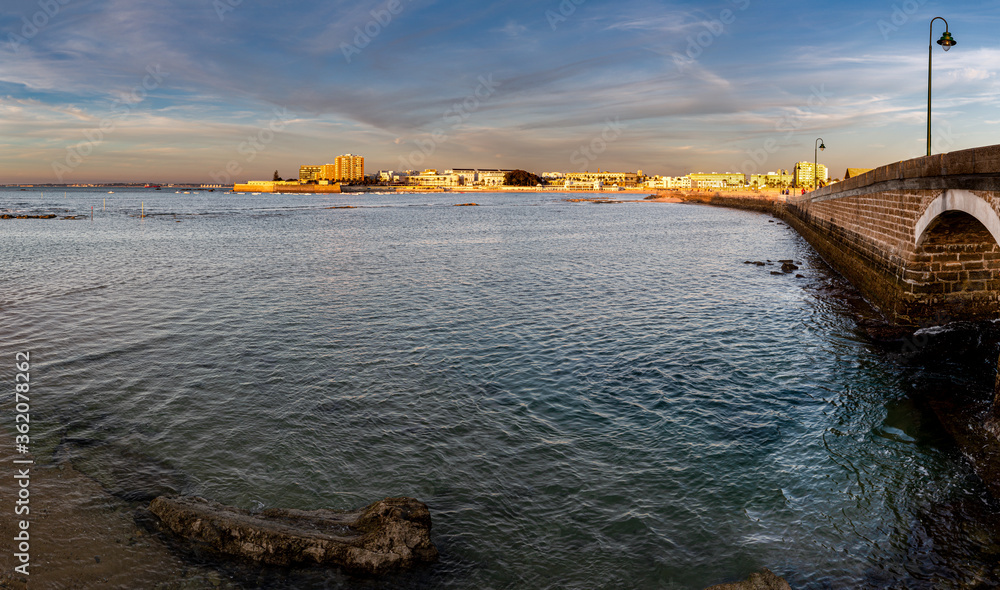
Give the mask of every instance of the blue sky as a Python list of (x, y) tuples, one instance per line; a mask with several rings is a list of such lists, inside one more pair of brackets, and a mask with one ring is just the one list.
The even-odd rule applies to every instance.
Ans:
[[(925, 153), (928, 24), (934, 16), (945, 16), (958, 45), (946, 54), (934, 44), (935, 153), (1000, 143), (1000, 2), (872, 1), (825, 2), (576, 0), (469, 2), (415, 0), (279, 2), (275, 0), (4, 0), (0, 16), (0, 182), (174, 181), (221, 182), (295, 175), (300, 164), (324, 164), (343, 152), (365, 155), (366, 170), (469, 167), (523, 168), (533, 171), (642, 170), (648, 174), (678, 175), (696, 171), (772, 171), (812, 158), (815, 138), (822, 137), (828, 148), (820, 157), (838, 178), (846, 167), (872, 167)], [(938, 20), (934, 39), (945, 30)]]

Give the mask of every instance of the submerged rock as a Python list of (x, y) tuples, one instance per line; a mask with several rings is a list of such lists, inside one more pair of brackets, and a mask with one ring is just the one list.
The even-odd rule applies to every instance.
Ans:
[(438, 553), (430, 538), (431, 519), (427, 505), (412, 498), (387, 498), (355, 511), (270, 509), (255, 513), (197, 497), (171, 497), (159, 496), (150, 503), (149, 509), (169, 531), (187, 540), (221, 553), (272, 565), (337, 565), (353, 573), (376, 575), (436, 561)]
[(754, 572), (746, 581), (732, 583), (720, 584), (705, 589), (707, 590), (791, 590), (790, 585), (782, 578), (774, 574), (765, 567), (761, 572)]

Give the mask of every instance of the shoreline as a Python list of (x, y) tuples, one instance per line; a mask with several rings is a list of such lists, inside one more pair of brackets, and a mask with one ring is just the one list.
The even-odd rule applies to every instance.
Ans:
[[(49, 464), (37, 463), (30, 467), (31, 476), (29, 514), (21, 516), (29, 525), (31, 559), (27, 577), (15, 571), (15, 536), (19, 533), (18, 522), (12, 517), (0, 519), (0, 549), (3, 553), (4, 568), (0, 576), (0, 588), (21, 590), (30, 588), (165, 587), (202, 588), (234, 588), (217, 571), (183, 559), (152, 533), (139, 526), (135, 520), (136, 506), (113, 495), (92, 478), (77, 469), (67, 460)], [(0, 478), (0, 494), (5, 498), (17, 498), (17, 479), (7, 476)], [(24, 457), (6, 452), (0, 460), (11, 466), (11, 461)], [(172, 573), (169, 582), (163, 579), (164, 572)]]

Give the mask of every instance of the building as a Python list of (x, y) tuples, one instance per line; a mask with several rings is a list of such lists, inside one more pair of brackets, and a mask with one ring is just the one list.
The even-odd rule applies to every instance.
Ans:
[(733, 173), (729, 172), (723, 173), (699, 173), (689, 174), (693, 188), (741, 188), (745, 186), (746, 182), (746, 176), (742, 173)]
[(652, 189), (688, 189), (692, 188), (692, 182), (690, 176), (676, 177), (667, 177), (655, 176), (646, 181), (645, 186)]
[(436, 169), (426, 169), (422, 173), (408, 176), (405, 181), (408, 185), (412, 185), (428, 187), (450, 187), (459, 186), (461, 176), (448, 171), (440, 175)]
[(636, 173), (620, 172), (598, 172), (594, 173), (586, 172), (580, 173), (569, 173), (565, 175), (566, 182), (581, 183), (593, 183), (599, 181), (605, 186), (636, 187), (639, 183), (639, 175)]
[(603, 190), (604, 186), (602, 180), (585, 181), (587, 180), (573, 180), (567, 179), (564, 183), (564, 189), (569, 190), (576, 190), (599, 191)]
[(451, 172), (464, 177), (466, 180), (465, 184), (471, 186), (504, 186), (507, 173), (513, 172), (513, 170), (507, 169), (475, 169), (456, 169)]
[(457, 168), (445, 172), (460, 176), (460, 185), (465, 186), (504, 186), (507, 173), (513, 172), (513, 170), (507, 169), (489, 169), (467, 168)]
[(359, 155), (346, 154), (341, 156), (336, 157), (334, 167), (334, 176), (330, 180), (345, 181), (363, 181), (365, 177), (364, 172), (364, 157)]
[(323, 166), (304, 165), (300, 166), (299, 177), (299, 182), (305, 182), (316, 181), (323, 179), (322, 172)]
[(828, 172), (826, 166), (819, 164), (814, 171), (814, 162), (798, 162), (795, 166), (795, 186), (801, 188), (811, 188), (814, 186), (820, 186), (824, 184), (828, 181)]

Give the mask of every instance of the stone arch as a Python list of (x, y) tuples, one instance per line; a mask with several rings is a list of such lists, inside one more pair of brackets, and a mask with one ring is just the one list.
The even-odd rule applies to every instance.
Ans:
[(916, 223), (914, 234), (914, 244), (918, 249), (937, 220), (944, 214), (948, 212), (963, 212), (975, 218), (987, 229), (995, 242), (1000, 245), (1000, 217), (987, 201), (966, 190), (948, 190), (931, 203)]

